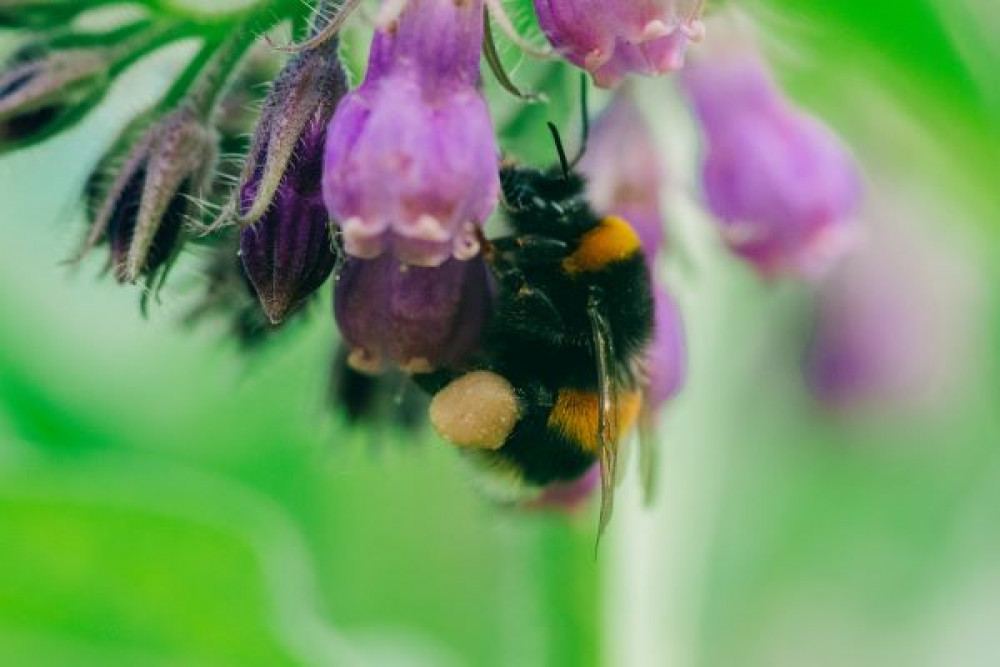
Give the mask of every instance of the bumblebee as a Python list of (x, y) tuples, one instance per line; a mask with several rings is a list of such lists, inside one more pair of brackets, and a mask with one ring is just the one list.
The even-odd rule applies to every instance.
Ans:
[(551, 483), (578, 480), (598, 461), (601, 467), (602, 489), (600, 532), (610, 519), (620, 437), (637, 422), (642, 404), (640, 362), (652, 338), (654, 322), (650, 274), (635, 231), (623, 218), (597, 216), (586, 199), (584, 179), (570, 167), (556, 135), (561, 165), (545, 171), (506, 164), (501, 171), (503, 202), (512, 235), (482, 243), (497, 286), (495, 310), (478, 359), (460, 373), (438, 373), (417, 380), (434, 395), (430, 412), (432, 424), (442, 437), (463, 449), (482, 474), (492, 494), (508, 501), (525, 501)]

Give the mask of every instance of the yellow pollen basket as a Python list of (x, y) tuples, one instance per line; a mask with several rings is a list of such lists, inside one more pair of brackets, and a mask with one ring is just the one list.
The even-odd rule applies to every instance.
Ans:
[(609, 216), (602, 219), (597, 227), (583, 235), (576, 251), (563, 261), (563, 268), (565, 272), (572, 275), (582, 273), (599, 271), (616, 262), (628, 259), (640, 250), (640, 239), (627, 221), (617, 216)]

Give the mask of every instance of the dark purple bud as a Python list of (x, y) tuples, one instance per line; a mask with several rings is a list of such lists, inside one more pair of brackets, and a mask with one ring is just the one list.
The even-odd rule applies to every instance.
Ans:
[(236, 214), (242, 224), (252, 224), (261, 219), (272, 205), (281, 185), (286, 179), (286, 173), (297, 151), (308, 153), (305, 160), (300, 156), (296, 170), (297, 190), (310, 192), (320, 187), (326, 128), (346, 90), (346, 79), (338, 55), (338, 41), (331, 39), (315, 49), (296, 54), (278, 76), (264, 104), (243, 172)]
[[(261, 304), (269, 320), (276, 325), (282, 322), (325, 282), (332, 272), (337, 261), (330, 232), (330, 223), (321, 192), (320, 180), (325, 132), (325, 123), (317, 123), (308, 128), (269, 208), (257, 222), (241, 231), (240, 253), (246, 272), (256, 291)], [(243, 188), (244, 201), (251, 201), (254, 193), (253, 183)]]
[(389, 253), (372, 260), (348, 258), (336, 284), (335, 295), (336, 318), (344, 339), (351, 349), (350, 364), (357, 369), (375, 374), (395, 364), (408, 373), (428, 372), (438, 367), (461, 364), (478, 347), (481, 333), (491, 312), (492, 294), (487, 268), (481, 256), (467, 261), (451, 259), (437, 267), (420, 267), (403, 264)]
[[(195, 203), (206, 190), (214, 168), (217, 145), (217, 134), (189, 108), (183, 107), (150, 125), (131, 148), (124, 163), (94, 214), (91, 230), (79, 255), (83, 255), (106, 237), (110, 242), (114, 274), (119, 281), (135, 283), (142, 276), (149, 277), (165, 266), (179, 247), (186, 219), (194, 211)], [(134, 130), (128, 129), (124, 136), (133, 134)]]
[(16, 56), (0, 77), (0, 149), (20, 146), (36, 139), (46, 137), (78, 120), (103, 97), (109, 85), (110, 79), (108, 74), (112, 61), (110, 50), (78, 48), (49, 52), (33, 50), (30, 57)]
[(345, 78), (338, 58), (336, 41), (332, 40), (315, 49), (296, 55), (278, 78), (265, 106), (250, 153), (239, 195), (238, 216), (247, 226), (241, 232), (241, 253), (245, 268), (269, 320), (278, 325), (321, 286), (331, 274), (337, 261), (330, 232), (330, 220), (322, 195), (322, 175), (327, 126), (339, 100), (346, 90)]

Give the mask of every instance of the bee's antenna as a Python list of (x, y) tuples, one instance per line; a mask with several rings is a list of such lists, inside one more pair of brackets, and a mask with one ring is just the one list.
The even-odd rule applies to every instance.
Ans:
[(554, 123), (548, 121), (547, 125), (552, 135), (559, 158), (562, 171), (565, 179), (569, 180), (571, 173), (571, 165), (567, 158), (564, 146), (558, 129)]
[(580, 97), (582, 118), (581, 141), (578, 153), (570, 164), (571, 168), (575, 168), (585, 155), (587, 150), (589, 138), (590, 130), (589, 97), (589, 82), (586, 73), (582, 73), (580, 79)]

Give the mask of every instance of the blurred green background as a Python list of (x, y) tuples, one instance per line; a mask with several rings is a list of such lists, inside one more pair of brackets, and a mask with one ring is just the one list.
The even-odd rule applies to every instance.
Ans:
[[(789, 284), (763, 284), (722, 250), (705, 219), (682, 197), (672, 208), (684, 252), (670, 272), (686, 316), (691, 346), (690, 386), (664, 417), (662, 489), (654, 509), (642, 510), (633, 478), (625, 483), (615, 522), (595, 561), (593, 514), (570, 518), (507, 514), (479, 499), (452, 453), (432, 438), (343, 428), (324, 403), (334, 333), (326, 302), (316, 305), (310, 322), (250, 359), (210, 327), (191, 331), (174, 323), (186, 308), (181, 287), (169, 288), (148, 322), (139, 317), (135, 292), (98, 279), (99, 261), (74, 271), (59, 265), (83, 232), (75, 195), (117, 128), (164, 84), (171, 53), (121, 83), (103, 113), (44, 147), (0, 159), (0, 614), (0, 665), (837, 665), (995, 665), (1000, 651), (1000, 371), (998, 361), (1000, 199), (996, 195), (1000, 149), (1000, 11), (981, 0), (843, 1), (775, 0), (744, 5), (767, 26), (768, 45), (792, 94), (840, 130), (859, 155), (876, 189), (892, 190), (971, 277), (977, 291), (967, 374), (939, 404), (916, 415), (851, 418), (822, 411), (806, 397), (795, 369), (802, 353), (804, 289)], [(659, 132), (683, 147), (693, 141), (664, 92)], [(656, 107), (667, 83), (643, 83), (643, 103)], [(179, 268), (178, 285), (199, 277), (192, 262)]]

